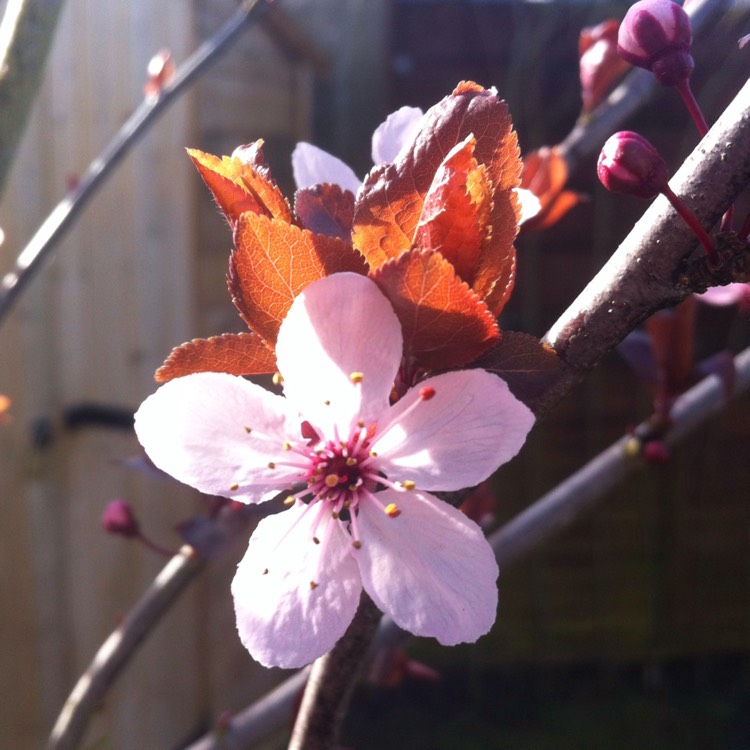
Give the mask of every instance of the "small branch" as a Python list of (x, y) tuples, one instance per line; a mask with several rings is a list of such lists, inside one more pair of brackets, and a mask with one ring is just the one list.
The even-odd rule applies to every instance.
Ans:
[(371, 646), (381, 615), (379, 611), (367, 594), (363, 592), (357, 612), (347, 631), (330, 652), (316, 661), (313, 665), (294, 728), (288, 750), (330, 750), (335, 747), (350, 699)]
[(168, 562), (137, 604), (101, 646), (85, 673), (81, 676), (67, 700), (55, 724), (48, 742), (48, 750), (70, 750), (77, 747), (85, 732), (90, 718), (100, 704), (105, 693), (140, 645), (187, 586), (204, 568), (205, 560), (194, 553), (191, 547), (186, 546)]
[[(631, 474), (647, 466), (642, 459), (632, 457), (626, 447), (630, 439), (626, 437), (618, 441), (494, 533), (489, 538), (502, 574), (516, 563), (523, 561), (539, 546), (574, 523)], [(220, 738), (214, 733), (189, 746), (186, 750), (218, 750), (250, 748), (288, 721), (296, 698), (306, 678), (307, 670), (302, 670), (276, 687), (272, 692), (234, 717), (228, 732)], [(711, 417), (721, 412), (727, 405), (725, 387), (718, 376), (713, 375), (706, 378), (675, 400), (671, 413), (672, 425), (662, 438), (668, 445), (674, 446)], [(397, 627), (389, 617), (383, 617), (374, 642), (374, 650), (400, 645), (410, 636)], [(750, 347), (735, 357), (736, 381), (732, 399), (736, 399), (750, 389)], [(636, 429), (636, 433), (648, 433), (651, 423), (645, 422)]]
[(17, 258), (14, 269), (0, 281), (0, 324), (15, 300), (41, 266), (42, 261), (48, 256), (84, 207), (127, 153), (176, 99), (229, 48), (249, 23), (259, 19), (272, 0), (244, 0), (226, 24), (212, 37), (203, 43), (179, 69), (173, 81), (162, 89), (158, 97), (145, 98), (100, 155), (89, 164), (78, 185), (55, 208), (40, 227)]
[(0, 116), (0, 196), (4, 189), (5, 183), (27, 123), (30, 112), (43, 77), (44, 68), (57, 24), (63, 0), (9, 0), (5, 6), (5, 12), (0, 25)]
[[(694, 235), (683, 223), (664, 196), (655, 200), (606, 264), (546, 335), (546, 342), (556, 350), (563, 364), (561, 375), (541, 400), (539, 411), (545, 412), (564, 395), (638, 324), (658, 309), (678, 303), (692, 291), (680, 283), (680, 271), (687, 254), (696, 244)], [(685, 202), (704, 226), (712, 227), (750, 181), (750, 81), (748, 81), (671, 181), (671, 187)]]

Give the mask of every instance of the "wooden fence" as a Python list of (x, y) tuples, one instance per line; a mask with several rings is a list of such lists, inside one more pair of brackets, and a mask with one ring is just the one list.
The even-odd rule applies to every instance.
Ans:
[[(108, 500), (123, 496), (133, 504), (148, 533), (169, 547), (180, 546), (174, 523), (200, 509), (200, 501), (187, 489), (128, 469), (127, 460), (140, 454), (132, 431), (84, 422), (72, 427), (66, 420), (80, 406), (116, 407), (128, 415), (155, 386), (153, 372), (173, 346), (195, 336), (229, 329), (231, 308), (225, 295), (224, 277), (230, 237), (183, 150), (187, 145), (226, 153), (240, 143), (264, 136), (272, 148), (310, 136), (310, 101), (314, 79), (310, 62), (260, 29), (250, 29), (212, 72), (159, 122), (101, 190), (0, 328), (0, 391), (12, 399), (12, 423), (0, 429), (0, 745), (19, 749), (40, 747), (76, 679), (104, 639), (165, 563), (133, 542), (103, 534), (99, 518)], [(102, 4), (85, 0), (69, 0), (63, 11), (42, 88), (0, 208), (5, 241), (0, 248), (0, 268), (7, 271), (29, 237), (129, 115), (142, 96), (148, 61), (157, 50), (168, 47), (178, 64), (237, 7), (235, 1), (115, 0)], [(229, 560), (201, 579), (146, 643), (98, 714), (87, 741), (106, 738), (105, 746), (121, 748), (169, 747), (206, 728), (221, 709), (241, 707), (277, 676), (255, 667), (235, 637), (228, 583), (235, 560)]]

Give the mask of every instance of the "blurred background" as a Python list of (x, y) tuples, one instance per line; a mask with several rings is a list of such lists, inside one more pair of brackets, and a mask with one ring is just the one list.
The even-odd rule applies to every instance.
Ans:
[[(205, 500), (171, 482), (133, 469), (140, 452), (127, 418), (154, 386), (153, 373), (174, 346), (193, 337), (243, 330), (224, 285), (231, 235), (183, 151), (187, 145), (220, 155), (262, 137), (273, 175), (291, 196), (290, 150), (303, 139), (342, 157), (363, 177), (370, 166), (370, 134), (388, 113), (403, 105), (430, 107), (466, 78), (493, 87), (508, 101), (523, 152), (562, 141), (580, 114), (578, 39), (581, 28), (623, 15), (630, 2), (485, 0), (282, 0), (283, 23), (254, 26), (156, 125), (100, 191), (0, 328), (0, 392), (12, 399), (11, 418), (0, 426), (0, 746), (20, 749), (40, 747), (79, 673), (166, 561), (133, 542), (104, 534), (99, 519), (109, 499), (121, 497), (131, 502), (148, 534), (169, 548), (180, 547), (175, 524), (205, 509)], [(673, 452), (668, 462), (638, 474), (570, 530), (500, 577), (500, 616), (492, 633), (473, 646), (445, 649), (428, 642), (411, 643), (409, 654), (441, 675), (427, 680), (395, 666), (382, 671), (358, 692), (342, 744), (358, 748), (626, 748), (739, 750), (750, 747), (750, 472), (747, 395)], [(66, 0), (43, 82), (0, 206), (0, 274), (9, 270), (26, 241), (140, 102), (150, 57), (165, 47), (179, 64), (236, 9), (233, 0)], [(237, 712), (285, 675), (255, 666), (236, 638), (228, 582), (245, 546), (213, 563), (148, 639), (98, 712), (87, 747), (179, 748), (209, 729), (223, 711)], [(594, 154), (570, 176), (570, 187), (587, 197), (545, 232), (522, 231), (518, 241), (518, 282), (501, 327), (542, 335), (622, 240), (646, 204), (606, 193), (596, 181)], [(523, 453), (495, 479), (494, 526), (510, 518), (650, 414), (651, 395), (615, 353), (536, 428)], [(750, 57), (735, 42), (750, 31), (750, 3), (740, 2), (696, 41), (694, 90), (710, 124), (747, 79)], [(648, 136), (675, 170), (698, 140), (675, 92), (662, 90), (624, 126)], [(750, 328), (735, 308), (698, 308), (698, 355), (748, 346)], [(285, 746), (282, 734), (267, 747)]]

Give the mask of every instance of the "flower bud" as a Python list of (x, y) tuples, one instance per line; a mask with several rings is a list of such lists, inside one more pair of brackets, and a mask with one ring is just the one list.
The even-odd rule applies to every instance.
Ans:
[(104, 530), (109, 533), (118, 534), (130, 538), (140, 536), (140, 527), (131, 507), (127, 501), (117, 499), (109, 502), (104, 511), (101, 520)]
[(659, 83), (666, 86), (672, 86), (689, 79), (693, 71), (694, 61), (690, 53), (692, 36), (689, 17), (683, 9), (671, 0), (641, 0), (630, 7), (620, 27), (618, 37), (618, 52), (627, 62), (651, 71)]
[(603, 185), (610, 191), (651, 199), (663, 191), (667, 185), (668, 169), (662, 157), (650, 142), (635, 132), (629, 131), (621, 131), (610, 137), (605, 143), (598, 159), (597, 174)]

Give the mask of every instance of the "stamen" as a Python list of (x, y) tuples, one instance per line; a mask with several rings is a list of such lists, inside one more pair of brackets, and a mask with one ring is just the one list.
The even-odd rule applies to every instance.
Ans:
[(360, 549), (362, 546), (362, 544), (360, 540), (356, 539), (357, 540), (353, 540), (352, 545), (355, 549)]
[(357, 427), (361, 429), (365, 428), (365, 422), (361, 420), (360, 419), (357, 423)]
[(350, 377), (351, 382), (355, 384), (358, 384), (362, 382), (364, 376), (362, 372), (352, 372), (349, 377)]
[(416, 485), (416, 483), (412, 480), (406, 480), (401, 483), (404, 489), (408, 491), (411, 491), (415, 489)]
[(274, 385), (278, 386), (284, 383), (283, 378), (283, 377), (280, 372), (279, 373), (278, 371), (273, 374), (272, 381)]
[(262, 571), (262, 575), (267, 575), (269, 573), (269, 569), (267, 568), (266, 568)]
[(352, 467), (357, 465), (357, 461), (356, 459), (352, 457), (348, 457), (346, 460), (346, 464), (348, 467)]
[(397, 505), (395, 503), (391, 503), (386, 506), (384, 510), (385, 514), (391, 518), (395, 518), (399, 516), (401, 512)]
[(236, 491), (238, 488), (239, 490), (239, 484), (235, 483), (230, 486), (230, 491)]
[(313, 590), (317, 588), (319, 584), (318, 583), (314, 581), (310, 581), (310, 589)]
[(316, 544), (320, 544), (320, 540), (315, 536), (312, 537), (314, 543)]
[(288, 441), (284, 441), (282, 445), (283, 445), (284, 450), (288, 451), (291, 450), (292, 446), (290, 442)]
[(273, 462), (268, 462), (267, 466), (268, 466), (269, 469), (274, 469), (276, 468), (276, 464)]
[(331, 402), (327, 399), (325, 400), (324, 401), (324, 405), (329, 406)]
[(251, 434), (252, 430), (252, 428), (248, 426), (244, 426), (244, 430), (246, 434)]
[[(284, 499), (283, 504), (287, 506), (289, 506), (293, 505), (296, 501), (297, 497), (294, 495), (289, 495)], [(303, 492), (307, 493), (307, 489)]]
[(336, 474), (328, 474), (324, 480), (325, 485), (331, 488), (336, 487), (339, 483), (340, 477)]

